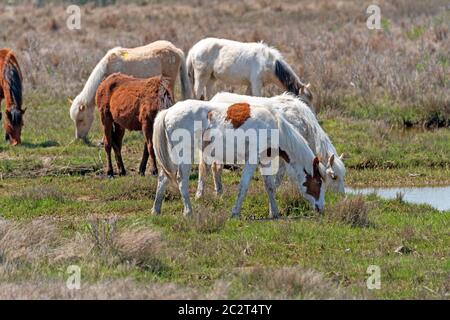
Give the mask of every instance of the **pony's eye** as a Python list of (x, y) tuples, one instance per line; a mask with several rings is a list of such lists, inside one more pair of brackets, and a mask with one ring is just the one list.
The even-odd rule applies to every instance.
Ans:
[(332, 178), (333, 180), (337, 180), (339, 178), (335, 175), (333, 175)]

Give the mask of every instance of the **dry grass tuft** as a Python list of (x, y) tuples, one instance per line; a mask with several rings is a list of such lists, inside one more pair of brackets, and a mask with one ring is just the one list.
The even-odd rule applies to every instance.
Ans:
[(130, 279), (104, 281), (93, 284), (87, 284), (81, 283), (81, 290), (70, 290), (66, 288), (65, 281), (53, 281), (18, 283), (0, 283), (0, 299), (78, 299), (82, 300), (87, 299), (180, 299), (197, 299), (201, 296), (195, 289), (182, 287), (174, 284), (149, 284), (143, 285)]
[(65, 198), (63, 193), (59, 189), (49, 186), (34, 186), (32, 187), (27, 187), (13, 194), (12, 197), (15, 200), (20, 201), (29, 200), (33, 201), (37, 201), (45, 199), (49, 199), (60, 202), (64, 201)]
[(4, 263), (31, 263), (37, 260), (49, 258), (52, 252), (59, 242), (57, 235), (57, 227), (47, 219), (38, 219), (30, 222), (10, 223), (5, 223), (0, 224), (0, 260)]
[(320, 273), (312, 270), (305, 269), (301, 267), (283, 267), (279, 269), (265, 268), (253, 268), (248, 272), (244, 272), (242, 276), (243, 285), (255, 287), (254, 294), (246, 298), (253, 299), (290, 299), (294, 298), (309, 299), (345, 299), (351, 297), (343, 289)]
[(137, 227), (139, 228), (126, 229), (120, 232), (117, 236), (114, 242), (115, 247), (122, 260), (152, 271), (158, 271), (162, 266), (160, 259), (164, 245), (162, 238), (160, 233), (150, 229), (147, 227)]
[(336, 221), (343, 222), (350, 225), (354, 227), (367, 227), (371, 224), (368, 218), (368, 214), (370, 209), (363, 196), (359, 195), (354, 197), (346, 198), (338, 202), (326, 210), (325, 215), (330, 219)]
[(191, 231), (208, 234), (209, 233), (216, 233), (221, 231), (225, 225), (226, 221), (228, 220), (229, 216), (225, 211), (213, 212), (215, 211), (205, 206), (201, 206), (194, 211), (193, 217), (188, 217), (181, 220), (177, 223), (173, 225), (172, 229), (177, 232), (186, 231)]

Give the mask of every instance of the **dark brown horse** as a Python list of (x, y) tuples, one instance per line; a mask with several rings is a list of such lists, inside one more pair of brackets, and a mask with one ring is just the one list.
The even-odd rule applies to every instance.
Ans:
[(146, 79), (140, 79), (119, 73), (115, 73), (106, 78), (99, 86), (96, 93), (96, 103), (100, 113), (104, 131), (104, 145), (108, 160), (108, 169), (107, 174), (110, 178), (114, 176), (111, 160), (111, 148), (114, 149), (116, 160), (120, 175), (125, 175), (126, 173), (121, 154), (122, 141), (126, 129), (133, 131), (142, 131), (145, 138), (144, 152), (139, 169), (140, 175), (145, 175), (147, 162), (150, 154), (151, 169), (152, 175), (157, 175), (155, 155), (152, 144), (153, 128), (154, 120), (159, 110), (169, 108), (173, 103), (173, 97), (166, 80), (159, 76)]
[[(0, 107), (2, 99), (5, 99), (6, 103), (6, 118), (4, 122), (5, 135), (5, 139), (9, 141), (11, 145), (16, 145), (21, 143), (21, 132), (23, 124), (23, 115), (26, 110), (22, 110), (22, 74), (16, 58), (12, 50), (8, 49), (0, 49)], [(1, 118), (1, 112), (0, 114), (0, 120)]]

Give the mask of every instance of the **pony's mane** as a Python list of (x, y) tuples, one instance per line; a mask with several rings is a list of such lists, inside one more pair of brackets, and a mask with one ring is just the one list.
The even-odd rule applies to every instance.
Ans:
[(275, 60), (274, 71), (275, 75), (278, 79), (286, 88), (286, 90), (296, 95), (297, 95), (299, 91), (304, 85), (288, 63), (286, 62), (281, 55)]
[(4, 71), (4, 77), (8, 83), (12, 106), (10, 111), (11, 117), (11, 122), (13, 126), (19, 126), (22, 122), (22, 114), (21, 110), (22, 106), (22, 78), (20, 69), (14, 56), (10, 55), (6, 63)]
[(121, 49), (119, 46), (108, 51), (106, 55), (100, 60), (91, 73), (83, 89), (77, 98), (81, 100), (84, 103), (90, 105), (93, 101), (95, 99), (96, 91), (98, 87), (105, 77), (107, 70), (108, 64), (110, 60), (111, 55), (115, 53), (117, 50)]

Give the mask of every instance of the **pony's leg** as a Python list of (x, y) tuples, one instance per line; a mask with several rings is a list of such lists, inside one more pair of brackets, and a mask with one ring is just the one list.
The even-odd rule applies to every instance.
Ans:
[(194, 90), (195, 98), (200, 100), (204, 100), (205, 98), (205, 88), (208, 81), (208, 77), (203, 76), (205, 75), (200, 75), (197, 71), (195, 74)]
[(200, 150), (199, 166), (198, 171), (199, 169), (199, 173), (197, 189), (195, 197), (197, 199), (201, 198), (204, 194), (205, 182), (205, 180), (207, 176), (208, 167), (205, 161), (204, 161), (202, 152)]
[(152, 209), (152, 213), (156, 215), (158, 215), (161, 213), (161, 209), (162, 203), (167, 185), (168, 185), (168, 179), (164, 173), (161, 173), (158, 178), (158, 181), (156, 193), (154, 203)]
[(262, 83), (259, 77), (258, 76), (251, 78), (251, 87), (252, 95), (255, 96), (261, 96), (262, 87)]
[(223, 192), (223, 190), (221, 178), (223, 166), (219, 164), (215, 163), (214, 162), (212, 166), (213, 178), (215, 187), (215, 191), (216, 195), (221, 195)]
[(119, 170), (119, 175), (122, 176), (126, 175), (126, 171), (124, 165), (122, 157), (121, 152), (123, 137), (125, 133), (125, 129), (118, 124), (114, 122), (114, 129), (112, 133), (112, 145), (113, 149), (114, 149), (116, 162)]
[(101, 119), (104, 129), (104, 135), (103, 139), (105, 151), (107, 155), (107, 164), (108, 168), (107, 171), (107, 175), (110, 179), (114, 177), (114, 173), (112, 165), (111, 152), (111, 150), (113, 142), (112, 129), (113, 123), (111, 117), (109, 117), (102, 112), (101, 115)]
[(274, 176), (270, 175), (263, 175), (262, 173), (262, 175), (264, 182), (265, 189), (268, 195), (269, 201), (269, 213), (271, 218), (278, 218), (279, 214), (274, 194), (275, 193), (275, 189)]
[(275, 189), (279, 189), (278, 188), (281, 184), (283, 180), (284, 176), (286, 172), (286, 167), (287, 165), (285, 161), (280, 158), (279, 161), (278, 170), (276, 174), (274, 186), (275, 186)]
[[(157, 176), (158, 172), (156, 164), (156, 158), (152, 143), (153, 129), (153, 121), (148, 120), (143, 123), (142, 128), (144, 136), (145, 137), (149, 155), (150, 155), (150, 167), (151, 173), (153, 176)], [(151, 118), (154, 119), (154, 116)]]
[(206, 94), (205, 99), (208, 100), (212, 98), (214, 92), (215, 86), (215, 80), (211, 78), (207, 81), (206, 86)]
[(189, 216), (192, 215), (192, 208), (189, 197), (189, 177), (191, 169), (191, 165), (189, 164), (181, 164), (178, 168), (178, 173), (179, 173), (177, 178), (179, 186), (179, 190), (181, 194), (184, 206), (184, 210), (183, 212), (185, 216)]
[(142, 159), (139, 168), (139, 173), (141, 176), (145, 176), (145, 174), (147, 163), (149, 157), (149, 153), (147, 145), (147, 143), (144, 143), (144, 147)]
[(239, 217), (242, 204), (244, 199), (253, 175), (257, 167), (257, 165), (247, 163), (244, 168), (241, 179), (239, 187), (238, 196), (235, 204), (232, 210), (232, 217)]

